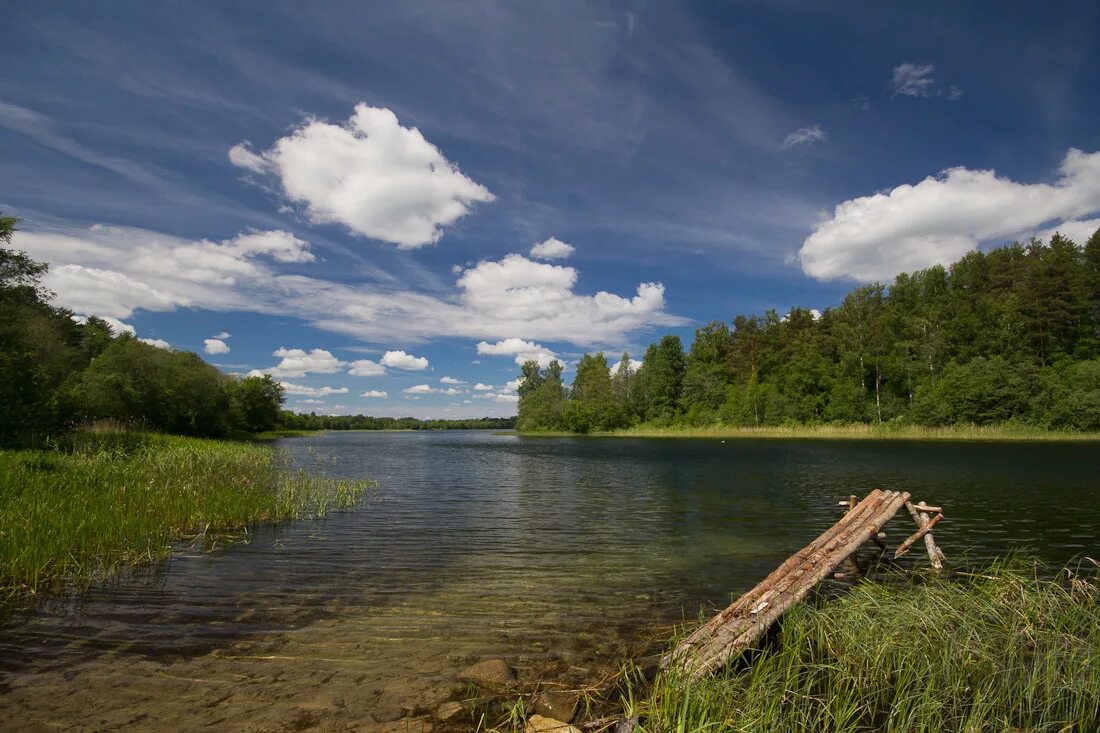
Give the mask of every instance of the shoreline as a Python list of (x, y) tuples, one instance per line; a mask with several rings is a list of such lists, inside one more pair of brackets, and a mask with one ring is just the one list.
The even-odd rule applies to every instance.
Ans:
[(1100, 432), (1084, 432), (1052, 431), (1022, 427), (992, 426), (983, 427), (977, 426), (934, 428), (915, 426), (822, 425), (790, 427), (777, 426), (760, 428), (727, 426), (701, 427), (638, 427), (584, 434), (564, 431), (515, 431), (522, 437), (537, 437), (556, 438), (565, 437), (698, 439), (774, 439), (902, 441), (989, 442), (1100, 442)]

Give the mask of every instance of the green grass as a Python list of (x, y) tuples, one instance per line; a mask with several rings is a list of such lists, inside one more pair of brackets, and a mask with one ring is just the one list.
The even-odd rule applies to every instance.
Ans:
[(355, 506), (368, 486), (366, 482), (341, 481), (288, 470), (284, 456), (264, 445), (101, 430), (75, 432), (55, 451), (0, 451), (0, 594), (9, 596), (58, 589), (107, 577), (121, 568), (165, 558), (174, 540), (190, 538), (206, 545), (260, 523), (281, 522), (305, 516), (323, 516), (327, 511)]
[(818, 733), (1042, 733), (1100, 731), (1100, 585), (1095, 567), (1081, 573), (1067, 571), (1052, 581), (1019, 560), (1003, 562), (978, 575), (889, 583), (863, 582), (841, 598), (794, 608), (783, 620), (777, 637), (752, 663), (730, 668), (720, 676), (691, 684), (672, 673), (658, 677), (648, 695), (628, 683), (625, 697), (642, 717), (641, 731), (742, 731)]
[[(986, 426), (964, 425), (938, 428), (886, 423), (881, 425), (865, 424), (841, 425), (835, 424), (798, 426), (744, 427), (719, 425), (703, 427), (672, 427), (638, 426), (610, 432), (593, 433), (593, 437), (701, 438), (727, 439), (778, 438), (802, 439), (945, 440), (974, 441), (1100, 441), (1100, 433), (1090, 432), (1054, 431), (1022, 425), (996, 425)], [(530, 432), (523, 435), (535, 437), (550, 437), (575, 436), (578, 434), (563, 432)]]
[(320, 430), (277, 429), (276, 430), (266, 431), (249, 435), (248, 439), (260, 441), (269, 441), (286, 438), (310, 437), (323, 434), (326, 431)]

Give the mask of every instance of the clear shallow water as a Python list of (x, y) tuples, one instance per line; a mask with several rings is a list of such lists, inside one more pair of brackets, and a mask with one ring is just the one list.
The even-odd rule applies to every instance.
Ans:
[[(374, 730), (394, 726), (393, 719), (430, 712), (440, 701), (463, 694), (454, 673), (480, 657), (505, 656), (525, 674), (578, 684), (701, 606), (724, 605), (838, 518), (837, 500), (878, 487), (909, 490), (918, 499), (944, 506), (947, 517), (936, 533), (950, 560), (964, 553), (976, 560), (1026, 545), (1053, 564), (1100, 551), (1100, 444), (823, 441), (522, 438), (485, 432), (361, 433), (282, 441), (296, 463), (307, 470), (379, 481), (363, 510), (258, 533), (250, 543), (207, 554), (182, 550), (167, 566), (93, 591), (81, 600), (11, 621), (0, 631), (1, 729), (192, 729), (199, 727), (264, 730), (309, 723)], [(904, 516), (886, 529), (894, 542), (912, 530)], [(916, 551), (905, 561), (924, 562)]]

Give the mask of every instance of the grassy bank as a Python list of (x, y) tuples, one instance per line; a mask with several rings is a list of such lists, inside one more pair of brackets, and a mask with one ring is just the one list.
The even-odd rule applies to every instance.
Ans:
[[(1100, 433), (1093, 432), (1054, 431), (1020, 425), (960, 426), (934, 428), (910, 425), (873, 424), (827, 425), (806, 426), (740, 427), (736, 426), (674, 427), (639, 426), (608, 432), (590, 433), (594, 437), (700, 438), (729, 439), (828, 439), (841, 440), (861, 439), (884, 440), (948, 440), (971, 441), (1100, 441)], [(577, 437), (577, 433), (561, 432), (523, 432), (524, 436), (555, 437), (570, 436)]]
[(783, 620), (777, 639), (750, 664), (693, 684), (672, 675), (659, 677), (647, 699), (633, 707), (642, 717), (641, 731), (778, 731), (828, 733), (938, 733), (1100, 731), (1100, 585), (1094, 566), (1090, 571), (1065, 573), (1055, 580), (1042, 580), (1031, 566), (1004, 562), (978, 575), (900, 584), (865, 582), (842, 597), (815, 605), (796, 606)]
[(206, 542), (258, 523), (283, 521), (354, 505), (366, 489), (366, 483), (335, 480), (289, 471), (281, 454), (263, 445), (111, 431), (87, 431), (75, 433), (54, 451), (0, 451), (0, 592), (6, 595), (50, 589), (105, 577), (121, 567), (152, 561), (167, 556), (172, 540), (191, 537)]

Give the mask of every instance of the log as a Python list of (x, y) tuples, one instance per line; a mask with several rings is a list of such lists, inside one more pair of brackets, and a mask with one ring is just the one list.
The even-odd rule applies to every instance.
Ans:
[(922, 521), (920, 526), (917, 531), (899, 545), (894, 555), (895, 559), (900, 557), (906, 554), (914, 543), (918, 541), (930, 533), (933, 528), (945, 517), (941, 514), (938, 514), (927, 522)]
[(919, 512), (942, 513), (942, 507), (928, 506), (923, 502), (917, 503), (919, 504), (914, 505), (916, 510)]
[[(934, 571), (940, 571), (944, 568), (945, 556), (941, 549), (936, 544), (930, 532), (924, 535), (924, 541), (931, 565)], [(919, 529), (931, 521), (928, 514), (920, 511), (919, 508), (926, 506), (923, 502), (917, 505), (907, 502), (906, 507)]]
[(803, 599), (813, 587), (830, 574), (865, 542), (876, 537), (882, 527), (909, 501), (910, 495), (903, 492), (883, 491), (876, 489), (849, 511), (832, 527), (789, 559), (763, 581), (693, 633), (664, 658), (663, 666), (676, 666), (694, 680), (721, 667), (731, 658), (754, 644), (786, 610)]

